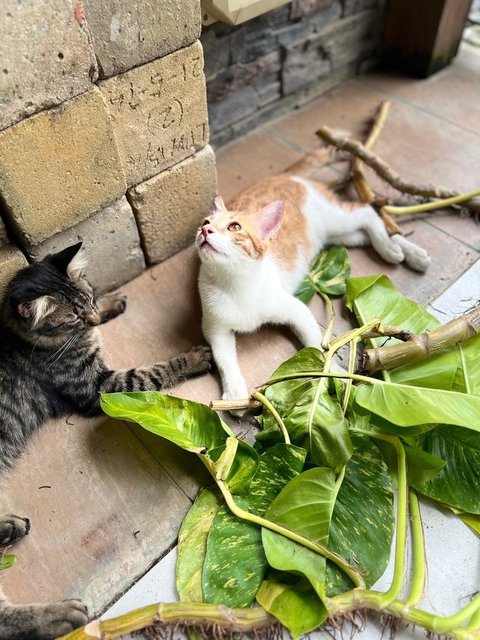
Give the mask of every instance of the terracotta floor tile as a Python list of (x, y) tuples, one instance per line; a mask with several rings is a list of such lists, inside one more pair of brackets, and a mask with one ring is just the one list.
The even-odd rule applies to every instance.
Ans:
[[(472, 190), (479, 187), (476, 167), (480, 166), (480, 148), (478, 136), (454, 124), (448, 123), (406, 103), (393, 100), (388, 119), (374, 150), (392, 165), (401, 176), (419, 183), (427, 182), (458, 190)], [(366, 81), (363, 77), (355, 81), (346, 82), (339, 88), (302, 110), (280, 119), (269, 125), (272, 132), (278, 132), (282, 137), (307, 149), (317, 148), (319, 144), (314, 133), (320, 126), (325, 125), (360, 135), (366, 121), (374, 112), (379, 103), (387, 97), (385, 93), (366, 86)], [(479, 87), (479, 103), (480, 99), (480, 82)]]
[(278, 174), (303, 155), (260, 131), (241, 138), (220, 149), (216, 154), (217, 162), (218, 188), (220, 195), (227, 201), (239, 192), (265, 176)]
[(32, 523), (31, 534), (15, 547), (18, 563), (2, 576), (3, 589), (17, 602), (47, 601), (81, 596), (96, 614), (121, 593), (174, 543), (182, 519), (190, 505), (190, 501), (128, 429), (119, 421), (72, 417), (66, 425), (65, 420), (46, 425), (33, 441), (11, 476), (2, 495), (2, 502), (8, 509), (30, 516)]
[(363, 82), (382, 91), (423, 109), (444, 119), (480, 134), (480, 49), (463, 45), (458, 55), (450, 66), (438, 73), (425, 80), (416, 80), (403, 76), (384, 73), (373, 73), (365, 75)]

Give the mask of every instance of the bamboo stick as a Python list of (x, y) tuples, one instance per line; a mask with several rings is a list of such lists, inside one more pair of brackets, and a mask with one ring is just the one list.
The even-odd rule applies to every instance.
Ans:
[(477, 307), (469, 312), (431, 331), (416, 335), (406, 342), (393, 345), (364, 350), (361, 356), (361, 361), (358, 368), (359, 372), (371, 374), (377, 371), (391, 369), (426, 359), (435, 353), (469, 338), (480, 334), (480, 307)]

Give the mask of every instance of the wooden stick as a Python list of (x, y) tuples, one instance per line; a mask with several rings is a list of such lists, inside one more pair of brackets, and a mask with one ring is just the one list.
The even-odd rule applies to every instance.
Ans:
[[(384, 180), (399, 191), (413, 195), (417, 195), (427, 198), (435, 198), (444, 199), (457, 197), (460, 193), (454, 190), (443, 188), (432, 184), (418, 185), (409, 182), (403, 179), (379, 156), (368, 149), (361, 143), (351, 138), (341, 136), (337, 134), (328, 127), (323, 127), (315, 133), (323, 140), (328, 143), (359, 158), (370, 167)], [(480, 211), (480, 202), (472, 200), (463, 205), (475, 211)]]
[(215, 411), (245, 410), (257, 409), (261, 406), (260, 402), (256, 401), (250, 397), (245, 399), (225, 400), (215, 400), (209, 402), (209, 407)]
[(426, 359), (433, 354), (446, 348), (476, 335), (480, 335), (480, 306), (467, 313), (429, 332), (425, 332), (415, 336), (406, 342), (372, 349), (367, 349), (362, 353), (359, 371), (370, 374), (382, 370), (389, 370), (393, 368)]
[[(376, 195), (370, 187), (366, 179), (363, 168), (363, 161), (355, 155), (352, 166), (352, 178), (353, 184), (361, 201), (370, 204), (376, 200)], [(382, 129), (388, 115), (391, 103), (387, 99), (379, 105), (378, 109), (373, 121), (372, 127), (364, 144), (365, 149), (370, 150), (374, 145)], [(379, 213), (384, 223), (389, 235), (402, 234), (401, 229), (385, 210), (383, 206)]]

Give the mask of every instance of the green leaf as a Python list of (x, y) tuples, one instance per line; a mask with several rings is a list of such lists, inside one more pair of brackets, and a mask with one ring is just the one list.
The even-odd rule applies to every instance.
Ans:
[(215, 478), (225, 481), (231, 493), (238, 494), (245, 493), (249, 488), (252, 479), (258, 467), (258, 454), (249, 444), (232, 436), (228, 437), (225, 445), (212, 449), (208, 453), (206, 463)]
[(207, 542), (208, 533), (212, 522), (221, 504), (218, 494), (210, 489), (202, 489), (183, 521), (179, 532), (178, 545), (178, 553), (176, 567), (176, 584), (181, 602), (203, 602), (202, 581), (202, 574)]
[(315, 258), (310, 267), (309, 272), (298, 288), (294, 295), (307, 304), (317, 291), (329, 295), (344, 295), (346, 288), (346, 280), (350, 274), (350, 262), (347, 250), (343, 247), (335, 246), (324, 250)]
[[(331, 386), (328, 379), (322, 378), (315, 380), (289, 380), (275, 384), (267, 389), (266, 394), (281, 416), (293, 443), (306, 449), (311, 460), (317, 464), (330, 467), (337, 473), (341, 470), (352, 454), (352, 446), (346, 420), (336, 394), (330, 395), (329, 390)], [(258, 434), (257, 439), (263, 443), (271, 441), (271, 431), (278, 432), (278, 427), (273, 418), (264, 416), (262, 423), (265, 434)]]
[(278, 619), (290, 632), (294, 640), (320, 626), (328, 616), (326, 608), (308, 584), (301, 582), (296, 585), (284, 584), (266, 579), (261, 585), (257, 593), (256, 599), (263, 608)]
[(324, 355), (319, 349), (312, 347), (306, 347), (297, 352), (294, 356), (283, 362), (275, 371), (272, 375), (271, 379), (281, 378), (285, 376), (293, 375), (301, 373), (303, 374), (311, 372), (314, 375), (323, 370), (325, 359)]
[[(435, 477), (425, 482), (414, 484), (419, 492), (429, 497), (465, 512), (480, 515), (480, 493), (479, 488), (480, 466), (480, 434), (471, 430), (453, 426), (441, 425), (436, 429), (425, 434), (418, 439), (423, 450), (446, 461), (446, 465)], [(480, 424), (480, 415), (476, 418)]]
[(431, 389), (377, 381), (371, 384), (362, 384), (357, 387), (355, 393), (355, 403), (359, 406), (394, 424), (401, 426), (407, 426), (444, 423), (461, 426), (480, 432), (480, 397), (439, 389)]
[(220, 419), (217, 414), (205, 405), (154, 391), (147, 392), (123, 393), (102, 394), (100, 401), (103, 411), (109, 416), (130, 421), (136, 422), (146, 429), (171, 441), (184, 449), (198, 454), (225, 444), (226, 436), (233, 435), (231, 431)]
[[(375, 583), (385, 570), (389, 560), (394, 527), (393, 492), (389, 473), (380, 450), (369, 437), (352, 433), (354, 452), (347, 465), (344, 479), (337, 496), (331, 519), (329, 534), (329, 548), (343, 557), (353, 566), (358, 566), (368, 587)], [(326, 584), (328, 597), (352, 589), (352, 582), (334, 565), (327, 560)]]
[(5, 570), (11, 567), (16, 563), (17, 559), (18, 558), (14, 555), (6, 555), (1, 558), (0, 559), (0, 570)]
[[(250, 606), (264, 577), (267, 565), (261, 539), (261, 528), (235, 517), (226, 506), (222, 506), (213, 520), (207, 540), (207, 547), (202, 580), (205, 602), (224, 604), (233, 607), (243, 607)], [(260, 458), (257, 471), (251, 483), (248, 496), (238, 496), (235, 501), (240, 507), (257, 515), (263, 515), (275, 497), (284, 486), (303, 469), (306, 452), (300, 448), (282, 443), (267, 450)]]
[(480, 536), (480, 516), (472, 514), (466, 513), (459, 513), (458, 515), (463, 522), (477, 535)]
[(436, 476), (446, 464), (446, 461), (419, 448), (403, 444), (406, 456), (409, 485), (415, 485), (429, 480)]
[[(282, 490), (272, 503), (265, 516), (269, 520), (281, 525), (315, 542), (327, 545), (330, 520), (335, 499), (335, 477), (332, 471), (326, 468), (313, 468), (293, 478)], [(278, 570), (291, 571), (304, 575), (310, 582), (321, 599), (325, 601), (325, 558), (314, 551), (281, 535), (264, 528), (262, 532), (263, 545), (269, 565)]]

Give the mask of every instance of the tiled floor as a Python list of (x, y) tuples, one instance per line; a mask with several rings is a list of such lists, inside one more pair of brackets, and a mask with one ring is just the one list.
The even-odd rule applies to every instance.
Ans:
[[(104, 419), (88, 420), (75, 417), (46, 426), (35, 439), (8, 482), (2, 497), (6, 508), (32, 517), (32, 533), (16, 547), (18, 563), (2, 575), (4, 590), (18, 602), (45, 601), (75, 596), (84, 597), (94, 615), (102, 612), (174, 547), (178, 527), (205, 475), (190, 456), (132, 426)], [(480, 53), (466, 46), (450, 67), (424, 82), (374, 73), (350, 81), (303, 109), (266, 125), (217, 152), (219, 190), (225, 200), (263, 176), (279, 172), (319, 144), (313, 132), (323, 124), (358, 133), (379, 102), (387, 97), (393, 102), (389, 117), (376, 148), (403, 176), (419, 181), (434, 182), (463, 191), (480, 187)], [(130, 300), (125, 315), (102, 328), (104, 345), (112, 366), (130, 366), (165, 359), (201, 341), (199, 302), (195, 282), (198, 261), (190, 248), (123, 287)], [(383, 263), (371, 250), (351, 250), (354, 275), (386, 272), (405, 294), (424, 304), (432, 303), (480, 258), (480, 227), (472, 220), (447, 211), (408, 220), (402, 224), (409, 237), (429, 250), (434, 261), (426, 275)], [(298, 346), (287, 332), (268, 329), (239, 339), (239, 356), (249, 384), (258, 384)], [(203, 402), (220, 396), (217, 376), (209, 375), (184, 384), (173, 393)], [(471, 300), (480, 300), (480, 280), (469, 276)], [(347, 326), (350, 321), (345, 311), (339, 311), (337, 331)], [(312, 305), (320, 322), (325, 316), (319, 300)], [(234, 428), (245, 431), (252, 428), (248, 422), (233, 421)], [(144, 594), (149, 593), (148, 584), (158, 572), (146, 579)], [(169, 582), (167, 593), (175, 593)]]

